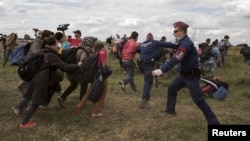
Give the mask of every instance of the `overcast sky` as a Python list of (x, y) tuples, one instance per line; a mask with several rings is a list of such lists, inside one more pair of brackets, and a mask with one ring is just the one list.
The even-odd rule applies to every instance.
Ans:
[(113, 36), (117, 33), (121, 35), (126, 34), (129, 36), (132, 31), (137, 31), (139, 34), (139, 40), (140, 42), (144, 41), (148, 32), (150, 32), (154, 35), (155, 39), (160, 39), (161, 36), (166, 36), (168, 41), (173, 41), (173, 24), (177, 21), (182, 21), (189, 24), (188, 35), (194, 40), (201, 42), (205, 41), (207, 38), (211, 38), (212, 41), (216, 39), (222, 39), (225, 35), (229, 35), (231, 43), (234, 45), (241, 43), (248, 43), (250, 46), (250, 0), (176, 0), (93, 0), (1, 0), (0, 5), (0, 33), (9, 34), (11, 31), (17, 33), (19, 37), (23, 38), (24, 34), (28, 34), (32, 37), (35, 37), (32, 28), (47, 29), (56, 32), (57, 25), (69, 23), (70, 24), (69, 28), (66, 32), (67, 35), (75, 35), (71, 32), (77, 29), (82, 30), (82, 36), (94, 36), (103, 41), (109, 36)]

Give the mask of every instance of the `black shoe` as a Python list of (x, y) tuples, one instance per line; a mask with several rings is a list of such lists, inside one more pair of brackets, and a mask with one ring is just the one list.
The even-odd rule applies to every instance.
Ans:
[(130, 88), (135, 92), (137, 92), (137, 89), (135, 88)]
[(144, 99), (143, 98), (139, 105), (139, 108), (144, 109), (148, 109), (149, 108), (148, 104), (148, 100)]
[(170, 112), (166, 110), (161, 110), (160, 112), (171, 115), (176, 115), (176, 113), (174, 112)]

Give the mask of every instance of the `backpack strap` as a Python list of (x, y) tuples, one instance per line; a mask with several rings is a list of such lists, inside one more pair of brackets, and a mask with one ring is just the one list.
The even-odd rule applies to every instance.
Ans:
[(215, 88), (218, 89), (218, 86), (212, 81), (208, 79), (202, 78), (200, 78), (200, 80), (206, 83), (211, 85)]

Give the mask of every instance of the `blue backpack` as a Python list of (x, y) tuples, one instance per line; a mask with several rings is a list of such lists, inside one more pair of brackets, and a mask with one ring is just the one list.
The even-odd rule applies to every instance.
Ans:
[[(223, 100), (228, 94), (229, 84), (218, 79), (214, 80), (215, 79), (205, 78), (200, 78), (201, 81), (205, 83), (205, 85), (201, 87), (203, 92), (205, 95), (206, 96), (220, 100)], [(208, 87), (206, 86), (210, 85), (210, 87)]]
[(10, 59), (10, 64), (13, 66), (18, 66), (20, 62), (20, 59), (26, 54), (27, 54), (31, 45), (30, 41), (29, 43), (22, 44), (20, 45), (15, 49), (11, 52)]
[(219, 86), (215, 92), (213, 93), (213, 97), (219, 100), (223, 100), (227, 95), (228, 94), (228, 90), (224, 87), (223, 86)]

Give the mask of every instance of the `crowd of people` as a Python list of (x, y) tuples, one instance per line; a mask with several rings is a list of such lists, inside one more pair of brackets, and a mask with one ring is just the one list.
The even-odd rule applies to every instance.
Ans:
[(214, 75), (216, 68), (220, 67), (221, 68), (225, 67), (226, 59), (228, 55), (228, 49), (233, 46), (230, 42), (229, 40), (229, 36), (227, 35), (225, 35), (223, 39), (222, 38), (220, 42), (218, 39), (215, 39), (211, 44), (211, 39), (209, 38), (207, 38), (205, 42), (198, 44), (198, 53), (201, 54), (205, 49), (206, 48), (212, 48), (209, 51), (208, 57), (205, 59), (199, 58), (200, 65), (200, 69), (202, 70), (203, 75), (204, 75), (208, 77), (214, 77)]
[[(149, 109), (150, 93), (155, 78), (158, 78), (176, 66), (179, 74), (168, 87), (167, 91), (168, 93), (166, 106), (163, 112), (167, 114), (175, 115), (176, 113), (175, 107), (177, 98), (178, 91), (185, 87), (188, 88), (193, 101), (200, 109), (204, 115), (208, 124), (221, 124), (210, 107), (206, 102), (200, 86), (200, 78), (202, 74), (200, 67), (204, 64), (213, 63), (214, 69), (218, 66), (221, 67), (225, 66), (228, 49), (232, 45), (227, 34), (221, 41), (215, 40), (210, 44), (211, 40), (207, 38), (206, 42), (199, 44), (198, 51), (192, 40), (188, 37), (187, 33), (189, 25), (183, 22), (179, 21), (173, 24), (173, 35), (177, 41), (173, 42), (167, 42), (165, 35), (159, 40), (155, 40), (152, 33), (147, 34), (144, 42), (140, 43), (137, 42), (140, 33), (132, 31), (130, 36), (121, 38), (117, 33), (117, 40), (114, 40), (111, 36), (105, 50), (105, 43), (96, 43), (93, 47), (87, 48), (88, 51), (100, 55), (99, 59), (99, 63), (107, 65), (107, 49), (112, 47), (112, 41), (117, 51), (120, 46), (121, 51), (119, 63), (127, 76), (118, 82), (123, 92), (126, 92), (126, 86), (128, 83), (133, 92), (137, 92), (138, 88), (134, 80), (136, 65), (143, 74), (144, 80), (141, 97), (141, 102), (138, 104), (140, 109)], [(32, 80), (22, 83), (19, 87), (22, 93), (23, 97), (17, 105), (11, 108), (17, 116), (23, 116), (23, 120), (20, 126), (21, 129), (34, 127), (36, 123), (29, 121), (40, 106), (48, 105), (51, 97), (56, 91), (58, 94), (60, 102), (64, 102), (70, 93), (65, 94), (61, 88), (59, 82), (53, 85), (48, 85), (52, 80), (51, 71), (61, 70), (63, 72), (72, 72), (78, 70), (82, 62), (77, 62), (74, 64), (67, 64), (61, 59), (59, 53), (62, 48), (65, 49), (77, 48), (85, 44), (80, 30), (76, 30), (73, 32), (75, 37), (66, 36), (65, 31), (59, 31), (54, 34), (54, 32), (47, 30), (38, 31), (35, 33), (36, 38), (32, 43), (28, 54), (32, 54), (42, 52), (45, 54), (44, 67), (46, 68), (39, 72)], [(16, 34), (12, 33), (6, 37), (6, 42), (3, 41), (3, 46), (6, 51), (3, 56), (4, 60), (3, 65), (4, 68), (11, 52), (16, 46)], [(93, 111), (92, 116), (97, 117), (104, 115), (101, 110), (107, 94), (108, 80), (105, 80), (105, 87), (102, 98)], [(199, 55), (205, 46), (212, 46), (211, 55), (207, 60), (200, 61)], [(87, 90), (88, 84), (87, 86), (81, 93), (80, 102)], [(29, 102), (31, 102), (27, 112), (23, 115), (24, 108), (28, 106)], [(139, 58), (135, 58), (136, 54), (139, 54)], [(169, 57), (165, 57), (167, 53), (169, 53)], [(43, 93), (49, 93), (46, 95)]]

